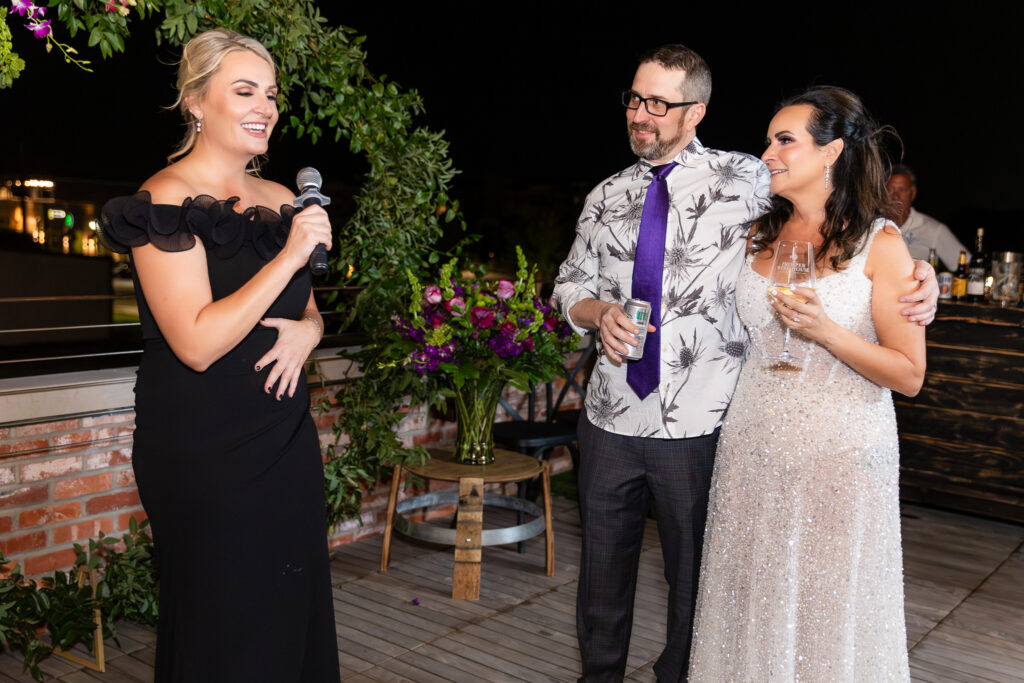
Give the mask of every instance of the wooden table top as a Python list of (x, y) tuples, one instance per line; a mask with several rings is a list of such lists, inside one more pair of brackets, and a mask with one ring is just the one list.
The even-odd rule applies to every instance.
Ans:
[(424, 478), (448, 481), (458, 481), (463, 478), (472, 477), (483, 478), (485, 483), (500, 482), (516, 482), (535, 477), (543, 471), (543, 462), (527, 455), (498, 448), (494, 449), (495, 461), (488, 465), (461, 464), (453, 462), (454, 451), (450, 448), (430, 448), (431, 459), (421, 467), (406, 467), (408, 471)]

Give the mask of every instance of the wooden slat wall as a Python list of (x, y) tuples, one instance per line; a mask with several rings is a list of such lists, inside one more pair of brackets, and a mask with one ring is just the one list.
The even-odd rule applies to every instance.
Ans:
[(901, 493), (904, 500), (933, 504), (1024, 523), (1024, 310), (965, 304), (943, 304), (927, 334), (928, 370), (923, 391), (913, 399), (895, 396), (901, 439)]

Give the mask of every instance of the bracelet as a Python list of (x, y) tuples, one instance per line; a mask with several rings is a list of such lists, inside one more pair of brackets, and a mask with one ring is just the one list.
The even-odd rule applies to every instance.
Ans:
[(323, 329), (320, 322), (314, 317), (309, 315), (305, 315), (299, 320), (304, 321), (309, 321), (314, 324), (318, 331), (318, 338), (322, 340), (323, 334)]

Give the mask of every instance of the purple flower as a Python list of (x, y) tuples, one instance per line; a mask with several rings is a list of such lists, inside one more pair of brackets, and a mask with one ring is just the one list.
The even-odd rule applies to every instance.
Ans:
[(548, 331), (554, 331), (558, 325), (558, 321), (557, 317), (553, 315), (550, 315), (544, 318), (543, 328)]
[(436, 304), (442, 302), (442, 294), (440, 289), (435, 285), (428, 285), (424, 291), (423, 296), (426, 301), (431, 304)]
[(26, 25), (26, 26), (33, 34), (37, 38), (46, 38), (51, 32), (50, 26), (51, 20), (46, 20), (44, 21)]
[(466, 311), (466, 302), (461, 298), (455, 296), (448, 300), (445, 304), (446, 309), (455, 317), (461, 317), (465, 315)]
[(12, 12), (16, 13), (24, 17), (27, 11), (30, 17), (34, 15), (32, 13), (35, 8), (33, 4), (27, 0), (11, 0)]
[(502, 300), (506, 300), (512, 297), (514, 293), (514, 285), (507, 280), (502, 279), (498, 283), (495, 291), (497, 297)]
[(505, 359), (517, 357), (522, 353), (522, 346), (514, 341), (511, 335), (502, 334), (488, 340), (487, 345), (498, 356)]
[(46, 7), (35, 6), (31, 3), (28, 9), (29, 17), (32, 19), (38, 20), (45, 16)]
[(473, 325), (482, 329), (487, 329), (493, 326), (495, 322), (495, 316), (493, 311), (485, 307), (479, 306), (474, 306), (471, 311), (470, 318)]
[(532, 336), (526, 338), (522, 343), (523, 348), (529, 351), (534, 351), (534, 341)]

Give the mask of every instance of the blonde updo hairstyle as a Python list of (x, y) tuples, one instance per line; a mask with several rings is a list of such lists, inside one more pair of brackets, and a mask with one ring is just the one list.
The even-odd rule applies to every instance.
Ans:
[(277, 68), (273, 58), (264, 46), (256, 40), (227, 29), (212, 29), (193, 37), (185, 46), (179, 63), (177, 84), (178, 96), (171, 108), (179, 108), (185, 120), (186, 132), (178, 147), (167, 159), (171, 161), (190, 152), (197, 139), (196, 118), (189, 109), (189, 102), (196, 99), (202, 99), (208, 91), (210, 81), (219, 69), (224, 58), (232, 52), (247, 50), (253, 52), (270, 64), (276, 76)]

